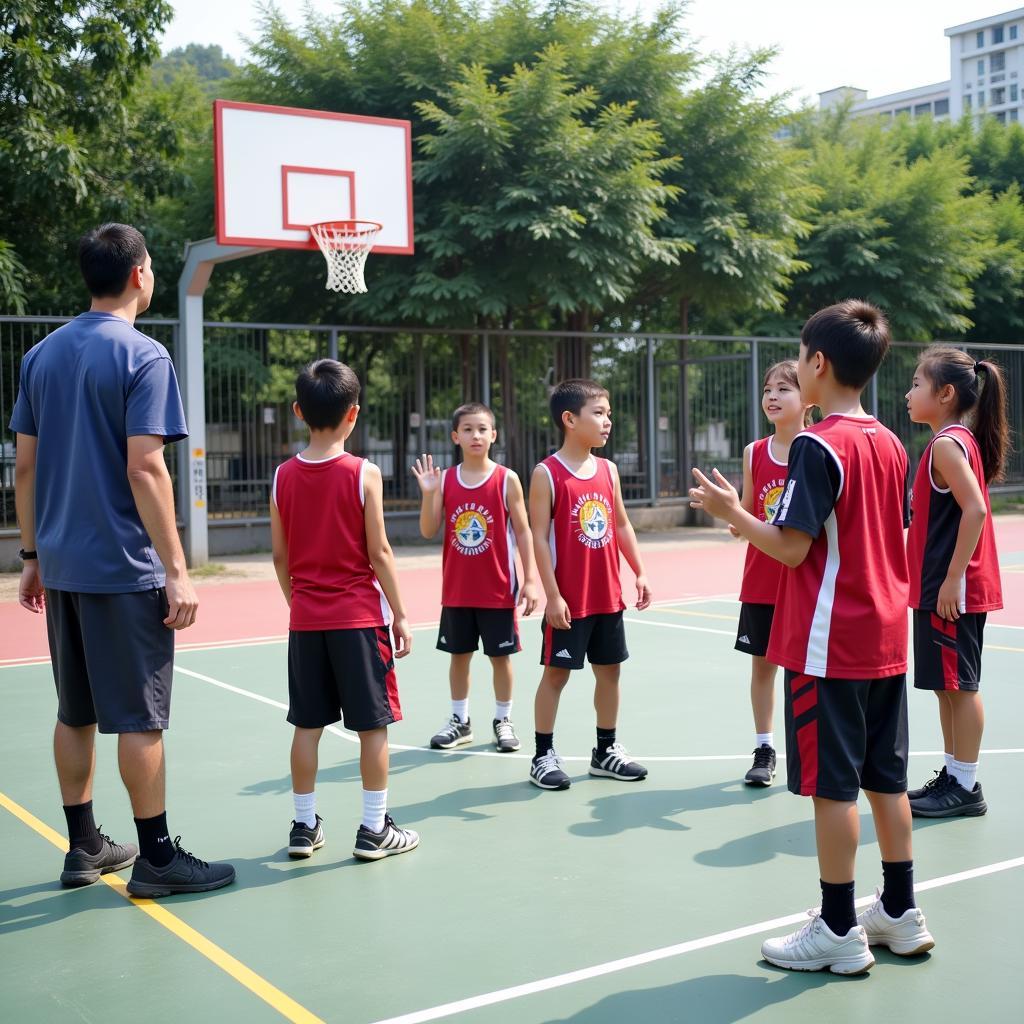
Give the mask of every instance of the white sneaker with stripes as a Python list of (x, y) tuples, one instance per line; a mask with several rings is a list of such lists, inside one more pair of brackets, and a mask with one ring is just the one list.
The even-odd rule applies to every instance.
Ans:
[(876, 899), (857, 918), (858, 925), (864, 928), (869, 945), (883, 945), (898, 956), (917, 956), (929, 951), (935, 946), (933, 937), (927, 928), (924, 915), (918, 907), (908, 908), (900, 918), (892, 918), (887, 914), (881, 901), (881, 891), (876, 889)]
[(589, 774), (593, 776), (606, 777), (626, 781), (639, 781), (645, 779), (648, 773), (647, 769), (637, 762), (631, 760), (627, 752), (621, 743), (616, 742), (610, 745), (603, 755), (598, 752), (597, 748), (593, 748)]
[(419, 845), (419, 834), (413, 830), (398, 828), (390, 815), (386, 815), (383, 830), (378, 834), (361, 824), (357, 832), (353, 855), (359, 859), (375, 860), (411, 851)]
[(867, 936), (863, 927), (854, 925), (844, 937), (834, 934), (824, 922), (818, 909), (808, 911), (810, 919), (803, 927), (788, 935), (764, 940), (761, 949), (762, 957), (770, 963), (786, 969), (804, 971), (828, 970), (837, 974), (860, 974), (869, 970), (875, 962), (868, 945)]

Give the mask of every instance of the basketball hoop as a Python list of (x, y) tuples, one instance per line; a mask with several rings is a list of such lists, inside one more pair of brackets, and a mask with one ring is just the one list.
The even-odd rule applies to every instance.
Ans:
[(324, 222), (310, 225), (310, 232), (325, 257), (328, 271), (326, 286), (328, 290), (350, 294), (366, 293), (367, 289), (363, 274), (366, 259), (382, 227), (379, 222), (356, 220)]

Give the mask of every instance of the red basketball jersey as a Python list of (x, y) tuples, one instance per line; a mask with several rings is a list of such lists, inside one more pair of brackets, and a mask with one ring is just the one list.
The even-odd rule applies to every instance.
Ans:
[[(772, 437), (765, 437), (754, 442), (750, 451), (750, 465), (753, 482), (754, 513), (761, 521), (772, 523), (779, 508), (786, 480), (786, 463), (777, 460), (772, 451)], [(740, 602), (774, 605), (778, 591), (783, 565), (750, 544), (747, 549), (740, 593)]]
[(280, 516), (288, 547), (288, 570), (291, 581), (290, 629), (298, 631), (367, 628), (389, 624), (390, 610), (369, 561), (365, 531), (363, 481), (366, 460), (344, 453), (328, 460), (310, 461), (297, 455), (277, 468), (271, 495)]
[(549, 530), (549, 541), (558, 589), (574, 619), (592, 615), (613, 613), (624, 609), (619, 572), (619, 550), (615, 528), (614, 479), (610, 461), (594, 456), (595, 474), (588, 478), (581, 478), (571, 471), (556, 454), (539, 463), (548, 475), (552, 496), (552, 518)]
[(979, 447), (973, 433), (963, 424), (953, 424), (937, 433), (926, 447), (916, 473), (913, 491), (913, 517), (907, 540), (907, 552), (910, 571), (910, 606), (915, 609), (935, 610), (939, 588), (945, 580), (956, 543), (962, 512), (950, 489), (936, 487), (932, 473), (933, 445), (939, 437), (949, 437), (961, 447), (982, 492), (988, 513), (978, 542), (960, 585), (959, 611), (963, 613), (981, 613), (1003, 608), (1001, 584), (989, 496)]
[(507, 505), (508, 469), (496, 464), (489, 475), (475, 486), (464, 483), (460, 466), (445, 471), (442, 480), (444, 535), (442, 571), (442, 605), (448, 607), (515, 608), (518, 592), (518, 583), (515, 564), (516, 543)]
[(815, 677), (866, 679), (886, 677), (907, 671), (909, 582), (904, 537), (907, 508), (908, 459), (897, 437), (872, 417), (831, 415), (800, 433), (791, 447), (786, 488), (774, 524), (798, 528), (815, 538), (802, 565), (783, 571), (767, 656), (769, 662)]

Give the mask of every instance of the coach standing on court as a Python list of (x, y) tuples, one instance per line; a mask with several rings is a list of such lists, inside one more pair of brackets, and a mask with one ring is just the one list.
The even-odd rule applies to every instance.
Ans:
[[(19, 394), (9, 428), (16, 433), (16, 503), (23, 547), (19, 602), (27, 610), (45, 614), (58, 702), (54, 754), (71, 846), (60, 879), (67, 886), (89, 885), (105, 873), (134, 865), (127, 891), (140, 898), (210, 890), (229, 884), (236, 875), (230, 864), (203, 862), (171, 841), (166, 818), (163, 731), (169, 724), (175, 631), (194, 624), (198, 604), (177, 532), (173, 492), (163, 453), (164, 444), (188, 436), (173, 366), (165, 348), (135, 329), (133, 321), (149, 307), (154, 289), (152, 262), (141, 233), (128, 225), (106, 224), (86, 234), (79, 243), (79, 265), (92, 299), (91, 308), (32, 347), (21, 363)], [(91, 801), (97, 730), (118, 734), (119, 771), (130, 796), (140, 846), (116, 844), (97, 830)]]

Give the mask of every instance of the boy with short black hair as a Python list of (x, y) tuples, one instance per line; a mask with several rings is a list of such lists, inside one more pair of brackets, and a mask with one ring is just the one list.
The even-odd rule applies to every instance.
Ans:
[[(861, 974), (875, 964), (868, 945), (883, 945), (902, 957), (926, 952), (935, 945), (914, 899), (910, 804), (906, 796), (908, 744), (906, 691), (908, 574), (903, 530), (909, 522), (909, 464), (898, 438), (862, 409), (861, 394), (889, 348), (889, 327), (881, 311), (866, 302), (848, 300), (815, 313), (802, 328), (798, 373), (802, 401), (820, 407), (824, 419), (801, 432), (791, 445), (786, 487), (774, 524), (761, 522), (741, 508), (735, 491), (715, 469), (714, 482), (696, 469), (690, 504), (728, 521), (748, 541), (787, 566), (780, 586), (767, 657), (784, 668), (788, 782), (792, 792), (813, 797), (823, 904), (807, 925), (790, 935), (764, 941), (761, 955), (774, 965), (797, 970), (828, 969), (837, 974)], [(869, 799), (881, 851), (884, 885), (881, 896), (858, 917), (854, 905), (854, 868), (860, 828), (856, 800), (862, 789)]]
[[(485, 405), (474, 401), (460, 406), (453, 414), (451, 440), (462, 452), (461, 464), (443, 472), (428, 453), (417, 459), (412, 471), (422, 491), (420, 526), (422, 536), (431, 540), (444, 525), (442, 576), (442, 611), (436, 648), (451, 654), (449, 677), (452, 708), (450, 717), (430, 742), (431, 749), (452, 749), (474, 741), (469, 712), (470, 662), (482, 639), (484, 652), (492, 662), (495, 705), (492, 729), (498, 753), (518, 751), (520, 743), (511, 720), (513, 678), (510, 655), (521, 650), (515, 610), (520, 603), (528, 616), (537, 605), (530, 534), (522, 486), (516, 473), (490, 460), (489, 451), (497, 436), (493, 412)], [(525, 579), (521, 593), (518, 586), (515, 561), (517, 546), (522, 556)]]
[[(384, 528), (381, 472), (376, 466), (345, 451), (345, 443), (357, 421), (360, 384), (353, 370), (336, 360), (320, 359), (298, 373), (294, 412), (310, 429), (310, 445), (275, 471), (270, 507), (274, 566), (290, 611), (289, 652), (289, 722), (296, 726), (290, 755), (295, 816), (290, 832), (288, 854), (303, 859), (325, 844), (322, 820), (316, 813), (314, 785), (318, 764), (318, 744), (324, 728), (344, 717), (345, 727), (359, 734), (363, 813), (352, 854), (359, 859), (374, 860), (410, 851), (419, 844), (418, 834), (398, 827), (387, 813), (388, 744), (386, 726), (402, 718), (393, 661), (410, 653), (412, 639), (398, 588), (395, 560)], [(393, 652), (387, 627), (392, 615), (396, 646)]]
[(530, 515), (535, 555), (547, 600), (543, 630), (542, 664), (544, 669), (535, 700), (536, 753), (531, 763), (530, 781), (542, 789), (565, 790), (571, 783), (554, 748), (554, 727), (560, 696), (573, 670), (581, 670), (586, 656), (594, 670), (597, 738), (589, 769), (591, 775), (635, 782), (647, 777), (647, 769), (631, 759), (617, 739), (620, 664), (627, 659), (619, 562), (620, 550), (636, 576), (637, 609), (646, 609), (652, 600), (638, 544), (624, 505), (615, 464), (592, 454), (592, 449), (605, 446), (612, 429), (609, 392), (592, 380), (570, 379), (557, 384), (550, 397), (551, 418), (564, 436), (560, 450), (536, 466), (531, 482)]

